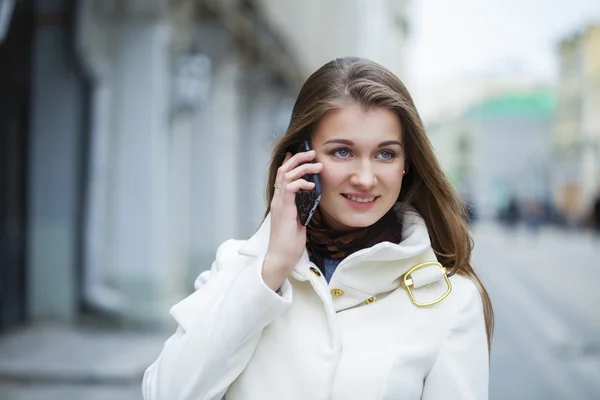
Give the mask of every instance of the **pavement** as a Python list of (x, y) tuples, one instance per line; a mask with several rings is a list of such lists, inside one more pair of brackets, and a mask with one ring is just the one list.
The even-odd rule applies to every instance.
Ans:
[(496, 330), (492, 349), (490, 395), (491, 400), (599, 400), (600, 394), (600, 238), (589, 233), (546, 228), (535, 234), (524, 229), (506, 230), (495, 224), (481, 224), (476, 226), (473, 234), (475, 243), (473, 262), (490, 294), (496, 315)]
[(37, 325), (16, 330), (2, 336), (0, 343), (0, 399), (5, 400), (106, 400), (141, 400), (141, 381), (144, 371), (157, 357), (167, 335), (63, 326)]

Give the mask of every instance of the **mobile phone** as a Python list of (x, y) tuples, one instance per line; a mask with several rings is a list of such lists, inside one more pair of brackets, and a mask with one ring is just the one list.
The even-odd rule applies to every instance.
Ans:
[[(295, 200), (300, 223), (304, 226), (308, 225), (314, 213), (320, 202), (322, 193), (318, 174), (307, 174), (302, 176), (302, 179), (315, 184), (314, 188), (311, 190), (300, 190), (296, 193)], [(308, 140), (304, 140), (300, 145), (296, 152), (306, 152), (311, 150), (311, 148)], [(314, 164), (315, 160), (312, 161)]]

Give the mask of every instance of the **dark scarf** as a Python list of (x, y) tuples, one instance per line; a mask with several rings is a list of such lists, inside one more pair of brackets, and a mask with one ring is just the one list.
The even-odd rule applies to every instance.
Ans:
[(346, 232), (342, 232), (336, 231), (328, 227), (323, 220), (319, 209), (316, 210), (307, 228), (307, 250), (311, 261), (317, 265), (321, 271), (324, 271), (324, 259), (336, 259), (340, 260), (359, 250), (371, 247), (381, 242), (387, 241), (393, 243), (400, 243), (402, 239), (402, 225), (398, 218), (394, 207), (374, 224), (368, 227), (358, 229)]

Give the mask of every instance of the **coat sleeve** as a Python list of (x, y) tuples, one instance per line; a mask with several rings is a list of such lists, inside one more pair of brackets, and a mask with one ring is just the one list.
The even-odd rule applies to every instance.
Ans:
[(218, 248), (216, 259), (210, 270), (202, 273), (195, 282), (196, 291), (185, 299), (173, 306), (170, 312), (178, 324), (176, 332), (166, 342), (157, 360), (144, 373), (142, 385), (143, 400), (210, 400), (223, 398), (230, 384), (237, 378), (247, 365), (258, 343), (263, 329), (285, 311), (291, 303), (292, 287), (286, 279), (279, 295), (266, 286), (262, 278), (262, 265), (264, 260), (261, 256), (250, 262), (241, 262), (237, 252), (239, 241), (227, 241)]
[(455, 316), (450, 319), (450, 327), (436, 360), (425, 380), (422, 400), (443, 400), (450, 399), (473, 400), (487, 400), (489, 395), (489, 355), (482, 302), (479, 292), (474, 284), (468, 278), (460, 277), (460, 281), (453, 290), (461, 291), (460, 301), (456, 303), (457, 313), (451, 313)]

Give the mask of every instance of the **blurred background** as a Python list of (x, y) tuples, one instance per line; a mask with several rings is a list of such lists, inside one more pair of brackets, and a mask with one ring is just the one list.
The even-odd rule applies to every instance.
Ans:
[(491, 399), (600, 399), (600, 161), (600, 2), (589, 0), (508, 0), (503, 2), (420, 0), (0, 0), (0, 399), (141, 399), (140, 378), (174, 328), (168, 308), (191, 292), (194, 278), (212, 262), (217, 245), (228, 238), (248, 238), (260, 224), (265, 209), (264, 188), (272, 141), (286, 129), (297, 90), (311, 72), (337, 56), (357, 55), (378, 61), (400, 76), (412, 93), (441, 164), (468, 207), (475, 241), (474, 262), (490, 292), (497, 316), (491, 368)]

